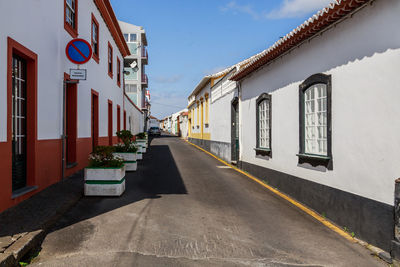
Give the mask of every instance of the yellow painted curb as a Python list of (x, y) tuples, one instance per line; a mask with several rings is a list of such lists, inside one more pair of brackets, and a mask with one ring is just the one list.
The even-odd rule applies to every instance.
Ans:
[(349, 241), (357, 243), (357, 240), (348, 233), (324, 218), (320, 215), (309, 208), (298, 202), (287, 195), (272, 187), (266, 184), (262, 181), (254, 176), (230, 164), (209, 152), (198, 146), (186, 140), (185, 141), (191, 145), (213, 157), (222, 163), (230, 167), (240, 173), (244, 175), (266, 188), (275, 194), (286, 200), (295, 206), (314, 218), (320, 222), (324, 225)]

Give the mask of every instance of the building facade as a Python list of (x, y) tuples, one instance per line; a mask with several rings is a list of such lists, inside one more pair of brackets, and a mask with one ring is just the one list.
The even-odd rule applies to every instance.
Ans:
[(210, 89), (214, 81), (213, 76), (209, 75), (203, 78), (195, 88), (188, 98), (188, 139), (192, 142), (199, 145), (203, 146), (209, 149), (210, 145), (211, 134), (210, 132), (209, 115)]
[[(270, 47), (231, 73), (229, 79), (237, 83), (236, 88), (217, 99), (214, 93), (215, 87), (211, 86), (210, 125), (211, 139), (229, 140), (229, 131), (237, 144), (235, 155), (239, 167), (296, 199), (339, 225), (348, 229), (357, 237), (388, 251), (399, 245), (394, 236), (394, 200), (395, 181), (400, 175), (400, 166), (397, 161), (400, 144), (398, 139), (400, 128), (400, 107), (397, 102), (400, 97), (399, 77), (397, 73), (400, 66), (400, 35), (394, 33), (399, 22), (400, 2), (393, 0), (359, 1), (338, 1), (321, 11)], [(196, 99), (191, 95), (191, 121), (196, 121)], [(205, 143), (189, 138), (193, 142), (202, 146), (215, 154)]]
[(149, 98), (145, 97), (150, 94), (147, 89), (148, 87), (148, 78), (145, 69), (148, 62), (147, 39), (145, 30), (140, 26), (138, 26), (121, 21), (119, 21), (119, 24), (123, 33), (125, 40), (129, 48), (130, 53), (131, 54), (124, 59), (124, 68), (125, 90), (126, 94), (128, 95), (135, 105), (139, 107), (143, 112), (143, 127), (142, 132), (147, 130), (148, 126), (147, 124), (150, 114), (150, 109)]
[[(105, 0), (75, 1), (66, 0), (62, 1), (17, 1), (1, 1), (0, 6), (0, 60), (0, 105), (0, 155), (2, 159), (0, 165), (0, 212), (12, 206), (81, 169), (87, 165), (89, 154), (95, 145), (109, 145), (117, 142), (116, 131), (122, 129), (127, 123), (127, 110), (125, 106), (123, 84), (123, 58), (130, 54), (109, 1)], [(89, 62), (80, 67), (87, 70), (87, 79), (77, 82), (69, 79), (70, 69), (76, 69), (77, 65), (68, 60), (66, 56), (66, 44), (74, 38), (82, 38), (92, 46), (93, 54)]]
[(179, 134), (182, 138), (187, 139), (188, 137), (188, 113), (187, 111), (183, 111), (182, 113), (181, 111), (178, 119), (179, 121)]

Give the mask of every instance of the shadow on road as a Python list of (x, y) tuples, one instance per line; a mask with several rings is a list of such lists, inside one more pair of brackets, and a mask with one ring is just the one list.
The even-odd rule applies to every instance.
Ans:
[[(150, 137), (149, 142), (149, 147), (142, 161), (138, 161), (138, 170), (135, 172), (126, 172), (126, 192), (120, 197), (83, 197), (67, 215), (67, 220), (63, 219), (64, 225), (57, 224), (55, 230), (66, 226), (133, 203), (145, 199), (159, 198), (164, 194), (186, 194), (187, 191), (168, 145), (150, 145), (153, 140), (160, 137)], [(65, 206), (67, 202), (72, 202), (83, 194), (83, 170), (64, 180), (64, 181), (54, 184), (25, 201), (1, 213), (0, 214), (0, 249), (7, 246), (12, 243), (11, 238), (17, 238), (27, 232), (32, 232), (41, 229), (47, 228), (48, 224), (56, 214), (61, 207)], [(161, 138), (175, 137), (171, 135), (162, 135)]]
[(186, 188), (180, 174), (170, 150), (168, 146), (164, 145), (154, 145), (149, 147), (142, 161), (138, 161), (138, 170), (135, 172), (126, 172), (126, 190), (121, 197), (84, 197), (66, 214), (60, 222), (58, 222), (51, 232), (99, 215), (131, 204), (144, 199), (153, 199), (162, 197), (165, 194), (187, 194)]

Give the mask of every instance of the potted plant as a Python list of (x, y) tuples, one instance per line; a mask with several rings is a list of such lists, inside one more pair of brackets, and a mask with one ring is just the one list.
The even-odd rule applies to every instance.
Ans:
[(118, 137), (118, 138), (123, 142), (114, 146), (114, 156), (121, 158), (124, 160), (125, 168), (126, 166), (126, 171), (136, 171), (137, 169), (137, 154), (138, 148), (134, 145), (133, 141), (133, 137), (134, 137), (130, 131), (126, 130), (123, 130), (116, 133)]
[(136, 137), (136, 143), (140, 146), (144, 148), (138, 150), (141, 152), (144, 153), (146, 152), (147, 145), (148, 147), (148, 142), (146, 136), (146, 134), (142, 132), (142, 133), (137, 134)]
[(84, 175), (85, 184), (84, 185), (84, 194), (87, 196), (120, 196), (125, 190), (125, 167), (123, 159), (114, 156), (113, 154), (114, 148), (110, 146), (97, 146), (90, 155), (89, 160), (89, 166), (85, 168)]

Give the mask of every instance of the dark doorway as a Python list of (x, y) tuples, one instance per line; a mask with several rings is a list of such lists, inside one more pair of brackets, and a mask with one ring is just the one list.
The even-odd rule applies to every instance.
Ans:
[(237, 164), (237, 163), (239, 159), (239, 130), (239, 102), (237, 97), (236, 97), (232, 100), (231, 109), (231, 159), (232, 163)]
[(12, 139), (12, 190), (14, 191), (26, 187), (27, 183), (27, 141), (27, 101), (26, 78), (26, 71), (27, 65), (25, 60), (13, 54), (12, 63)]
[(98, 94), (93, 91), (92, 92), (92, 102), (91, 117), (92, 145), (92, 149), (94, 149), (94, 147), (98, 146), (99, 130), (98, 121), (99, 123), (98, 116), (98, 109), (99, 111), (98, 104)]
[(112, 103), (109, 99), (108, 106), (108, 133), (109, 145), (112, 146), (113, 144), (113, 120)]
[(66, 136), (67, 134), (66, 141), (66, 150), (67, 166), (76, 162), (77, 130), (77, 83), (67, 83), (66, 90)]

